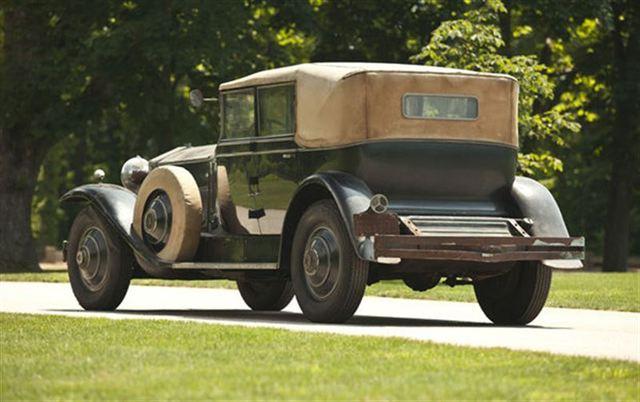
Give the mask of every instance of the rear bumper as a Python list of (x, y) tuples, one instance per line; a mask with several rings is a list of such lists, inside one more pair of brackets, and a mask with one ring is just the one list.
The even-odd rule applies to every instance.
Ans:
[(471, 237), (457, 236), (453, 237), (439, 236), (389, 235), (373, 235), (375, 258), (391, 258), (431, 260), (467, 261), (492, 263), (514, 261), (571, 260), (584, 259), (584, 238), (580, 237), (561, 238), (543, 237)]
[(354, 215), (354, 228), (357, 235), (366, 238), (373, 243), (373, 256), (377, 261), (403, 259), (414, 260), (468, 261), (472, 262), (495, 263), (518, 261), (543, 261), (545, 265), (557, 268), (581, 268), (580, 260), (584, 258), (585, 242), (583, 237), (532, 237), (517, 220), (510, 218), (410, 217), (399, 217), (392, 213), (375, 214), (370, 210), (361, 214)]

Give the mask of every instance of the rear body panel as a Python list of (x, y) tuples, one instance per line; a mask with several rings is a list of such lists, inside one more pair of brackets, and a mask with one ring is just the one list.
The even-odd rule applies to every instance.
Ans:
[(496, 216), (516, 216), (518, 212), (510, 198), (510, 187), (514, 179), (517, 150), (510, 147), (492, 144), (405, 140), (372, 142), (331, 149), (310, 149), (297, 147), (292, 137), (275, 139), (259, 138), (241, 141), (221, 141), (216, 156), (217, 164), (226, 168), (232, 197), (239, 220), (250, 234), (280, 234), (286, 211), (300, 182), (313, 174), (325, 172), (339, 172), (349, 174), (365, 182), (372, 192), (385, 194), (391, 202), (390, 208), (400, 214)]
[(492, 144), (414, 140), (368, 142), (339, 149), (304, 149), (302, 153), (304, 173), (308, 175), (325, 171), (338, 171), (351, 174), (365, 182), (373, 193), (385, 194), (390, 202), (390, 209), (400, 214), (439, 214), (497, 216), (516, 214), (509, 201), (509, 188), (514, 179), (517, 151), (510, 147)]

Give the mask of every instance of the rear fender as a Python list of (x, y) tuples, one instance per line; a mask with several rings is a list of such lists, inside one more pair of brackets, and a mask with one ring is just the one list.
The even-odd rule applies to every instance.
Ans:
[(301, 182), (289, 205), (284, 221), (279, 254), (279, 268), (289, 270), (292, 240), (299, 220), (307, 208), (313, 203), (322, 199), (332, 199), (336, 204), (349, 235), (357, 256), (364, 260), (375, 261), (373, 249), (373, 244), (365, 240), (360, 240), (355, 234), (353, 216), (366, 211), (369, 207), (371, 198), (373, 194), (366, 184), (361, 180), (351, 175), (340, 172), (325, 172), (312, 175)]
[[(538, 182), (532, 179), (524, 177), (516, 177), (511, 190), (511, 195), (519, 208), (523, 217), (532, 219), (531, 234), (538, 237), (570, 237), (567, 229), (561, 212), (553, 196), (548, 189)], [(552, 268), (565, 269), (579, 269), (583, 267), (581, 260), (544, 260), (543, 264)]]

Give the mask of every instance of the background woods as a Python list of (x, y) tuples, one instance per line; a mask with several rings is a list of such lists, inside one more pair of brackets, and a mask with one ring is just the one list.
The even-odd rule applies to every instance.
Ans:
[(629, 254), (640, 255), (640, 100), (640, 2), (601, 0), (458, 1), (436, 0), (330, 0), (108, 1), (100, 2), (0, 0), (0, 231), (0, 271), (37, 270), (36, 250), (46, 244), (59, 245), (69, 227), (69, 217), (56, 200), (65, 190), (88, 181), (95, 167), (106, 169), (107, 181), (118, 182), (121, 163), (136, 153), (148, 158), (182, 143), (203, 144), (217, 140), (219, 118), (214, 111), (195, 112), (187, 103), (189, 89), (201, 88), (206, 95), (214, 95), (219, 83), (262, 69), (310, 61), (371, 61), (430, 64), (507, 73), (516, 76), (521, 82), (520, 134), (521, 138), (520, 172), (543, 181), (559, 200), (571, 233), (586, 235), (590, 251), (604, 255), (604, 269), (625, 270)]

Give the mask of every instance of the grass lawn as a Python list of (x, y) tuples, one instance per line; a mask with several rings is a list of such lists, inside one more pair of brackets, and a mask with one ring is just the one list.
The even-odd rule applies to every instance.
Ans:
[[(546, 305), (556, 307), (596, 309), (640, 312), (640, 272), (616, 273), (570, 272), (554, 272), (551, 292)], [(433, 289), (423, 292), (415, 292), (407, 287), (400, 281), (383, 281), (367, 288), (367, 295), (375, 296), (475, 302), (475, 297), (472, 286), (460, 286), (453, 288), (444, 285), (440, 285)], [(0, 281), (31, 281), (54, 282), (68, 282), (67, 273), (63, 271), (51, 271), (38, 273), (0, 273)], [(141, 285), (179, 286), (235, 288), (235, 283), (228, 281), (171, 281), (155, 279), (134, 279), (133, 284)]]
[(0, 314), (2, 336), (0, 340), (1, 362), (0, 400), (113, 400), (276, 399), (369, 400), (394, 399), (417, 399), (596, 400), (637, 400), (639, 396), (640, 365), (635, 363), (560, 356), (541, 353), (450, 346), (391, 338), (359, 337), (291, 332), (277, 329), (249, 328), (163, 321), (90, 319), (10, 314)]

